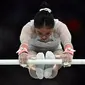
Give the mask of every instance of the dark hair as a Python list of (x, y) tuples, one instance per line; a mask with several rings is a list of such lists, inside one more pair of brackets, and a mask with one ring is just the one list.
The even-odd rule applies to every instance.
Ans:
[[(39, 29), (43, 27), (44, 26), (48, 26), (46, 27), (53, 28), (54, 26), (54, 18), (52, 13), (46, 10), (42, 10), (37, 13), (36, 14), (34, 18), (34, 24), (35, 28), (38, 28)], [(46, 3), (45, 2), (45, 4), (46, 4)], [(45, 8), (45, 7), (44, 6), (44, 8)]]
[(45, 1), (43, 1), (40, 6), (42, 8), (50, 8), (50, 5)]

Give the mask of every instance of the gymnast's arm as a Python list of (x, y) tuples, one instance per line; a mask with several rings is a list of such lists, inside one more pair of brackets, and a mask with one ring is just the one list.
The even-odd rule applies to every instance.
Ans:
[(66, 50), (69, 49), (67, 48), (73, 49), (72, 41), (71, 43), (72, 37), (70, 31), (69, 31), (67, 26), (62, 22), (59, 21), (58, 24), (59, 25), (57, 29), (57, 31), (60, 37), (60, 39), (63, 45), (65, 51)]
[(31, 37), (32, 32), (30, 22), (28, 22), (22, 29), (21, 31), (20, 38), (21, 45), (19, 46), (26, 49), (29, 50), (29, 44)]

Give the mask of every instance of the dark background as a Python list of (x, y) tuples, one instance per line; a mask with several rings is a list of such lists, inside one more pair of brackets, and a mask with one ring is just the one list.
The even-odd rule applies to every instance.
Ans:
[[(0, 0), (0, 59), (17, 59), (18, 57), (16, 53), (20, 44), (19, 37), (22, 28), (29, 20), (33, 19), (36, 13), (41, 8), (40, 6), (43, 0), (6, 0)], [(61, 68), (58, 75), (55, 79), (49, 80), (44, 79), (42, 80), (36, 80), (30, 77), (30, 76), (27, 69), (23, 69), (22, 67), (18, 66), (0, 66), (0, 85), (85, 85), (85, 66), (83, 65), (73, 65), (69, 68)], [(85, 21), (85, 1), (83, 0), (46, 0), (52, 10), (53, 13), (55, 18), (57, 18), (61, 21), (65, 23), (68, 27), (72, 35), (72, 42), (76, 51), (74, 58), (77, 59), (84, 59), (85, 55), (84, 48), (85, 50), (85, 37), (84, 39), (85, 33), (84, 35), (85, 29), (85, 25), (84, 27)]]

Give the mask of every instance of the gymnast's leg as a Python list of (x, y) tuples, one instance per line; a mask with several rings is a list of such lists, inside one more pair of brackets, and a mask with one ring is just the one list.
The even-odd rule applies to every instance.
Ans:
[[(29, 72), (29, 73), (31, 76), (32, 77), (36, 79), (43, 79), (44, 66), (45, 65), (34, 65), (30, 64), (28, 68)], [(44, 54), (41, 52), (37, 53), (38, 54), (34, 53), (33, 52), (34, 56), (35, 57), (31, 57), (32, 61), (34, 59), (44, 59)]]
[[(55, 65), (57, 64), (53, 65), (46, 65), (45, 68), (44, 74), (45, 78), (47, 78), (51, 79), (56, 77), (60, 68), (63, 66), (59, 65)], [(64, 51), (60, 49), (58, 50), (53, 53), (51, 51), (46, 53), (46, 59), (56, 59), (55, 55), (58, 55), (62, 53)]]

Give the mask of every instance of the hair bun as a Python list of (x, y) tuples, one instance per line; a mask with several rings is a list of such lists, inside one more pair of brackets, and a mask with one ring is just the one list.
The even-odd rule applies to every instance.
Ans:
[(49, 4), (45, 1), (44, 0), (40, 6), (42, 8), (49, 8)]

